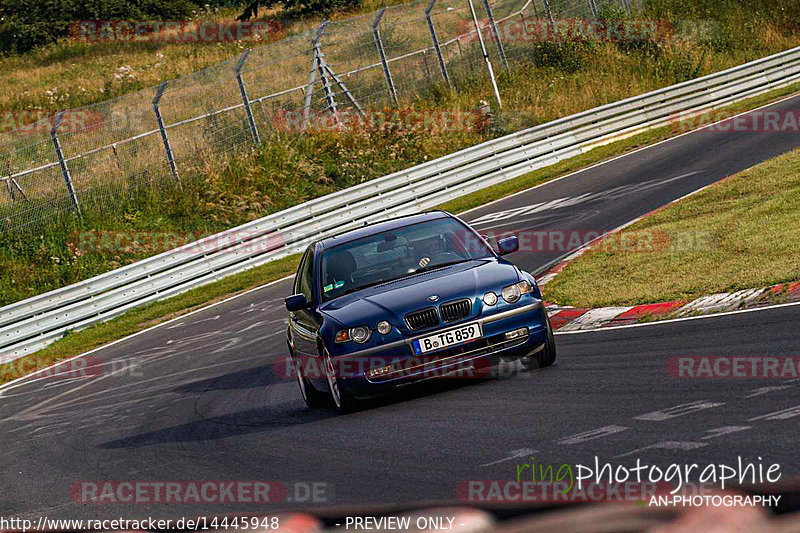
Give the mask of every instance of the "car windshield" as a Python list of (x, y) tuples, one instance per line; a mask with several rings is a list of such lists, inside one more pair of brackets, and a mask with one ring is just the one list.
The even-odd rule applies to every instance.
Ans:
[(408, 276), (420, 272), (480, 258), (493, 257), (493, 251), (470, 230), (457, 220), (448, 217), (423, 222), (371, 235), (327, 249), (322, 255), (320, 284), (323, 301), (327, 301), (351, 292)]

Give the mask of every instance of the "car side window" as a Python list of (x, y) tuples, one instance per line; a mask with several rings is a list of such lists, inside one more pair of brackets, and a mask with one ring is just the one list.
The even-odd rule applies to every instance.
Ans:
[(297, 276), (295, 289), (296, 293), (301, 293), (305, 295), (308, 302), (313, 301), (313, 267), (314, 261), (313, 250), (309, 247), (305, 255)]

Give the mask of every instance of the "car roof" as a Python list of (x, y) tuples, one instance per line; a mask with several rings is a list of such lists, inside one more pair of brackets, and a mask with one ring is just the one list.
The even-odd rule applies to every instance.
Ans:
[(433, 211), (398, 217), (364, 226), (326, 238), (318, 242), (321, 249), (325, 249), (372, 235), (431, 220), (452, 217), (449, 213), (442, 211)]

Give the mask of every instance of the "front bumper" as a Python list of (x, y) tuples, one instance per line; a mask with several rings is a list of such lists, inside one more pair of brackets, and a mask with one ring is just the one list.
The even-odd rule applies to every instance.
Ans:
[[(434, 334), (436, 330), (426, 332), (416, 337), (404, 339), (341, 356), (335, 358), (340, 385), (347, 393), (358, 398), (374, 397), (384, 394), (397, 387), (425, 380), (444, 377), (456, 379), (487, 377), (494, 362), (499, 358), (515, 358), (527, 356), (542, 349), (547, 339), (547, 323), (546, 312), (541, 300), (486, 317), (463, 321), (466, 324), (476, 322), (480, 323), (482, 338), (422, 355), (415, 355), (411, 346), (414, 340)], [(526, 329), (528, 333), (512, 339), (506, 338), (506, 333)], [(376, 376), (369, 371), (382, 368), (384, 372)], [(457, 325), (439, 329), (443, 331), (451, 329)]]

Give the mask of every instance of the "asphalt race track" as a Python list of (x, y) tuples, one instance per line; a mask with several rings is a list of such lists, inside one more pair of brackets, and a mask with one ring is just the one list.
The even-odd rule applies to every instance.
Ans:
[[(596, 455), (603, 462), (631, 465), (636, 459), (665, 466), (672, 463), (736, 463), (737, 458), (781, 464), (783, 479), (798, 475), (797, 440), (800, 411), (800, 380), (754, 379), (693, 380), (671, 378), (666, 369), (670, 357), (690, 355), (786, 356), (800, 354), (800, 306), (586, 333), (557, 335), (559, 360), (546, 370), (488, 380), (464, 380), (458, 384), (428, 384), (350, 415), (336, 416), (331, 409), (306, 410), (294, 379), (283, 376), (286, 314), (282, 304), (290, 283), (284, 280), (95, 352), (89, 357), (99, 375), (84, 379), (31, 378), (0, 390), (0, 515), (71, 517), (160, 517), (309, 507), (305, 489), (315, 482), (319, 492), (314, 506), (456, 499), (456, 489), (463, 481), (515, 479), (517, 463), (534, 456), (540, 465), (592, 464)], [(800, 146), (797, 133), (700, 131), (657, 145), (472, 211), (465, 216), (481, 230), (609, 230), (722, 178)], [(230, 480), (276, 480), (288, 487), (288, 499), (272, 508), (238, 503), (213, 506), (188, 504), (95, 504), (74, 502), (69, 489), (80, 481)], [(560, 256), (564, 251), (522, 250), (511, 258), (531, 272)], [(770, 107), (782, 111), (797, 109), (799, 96)]]

